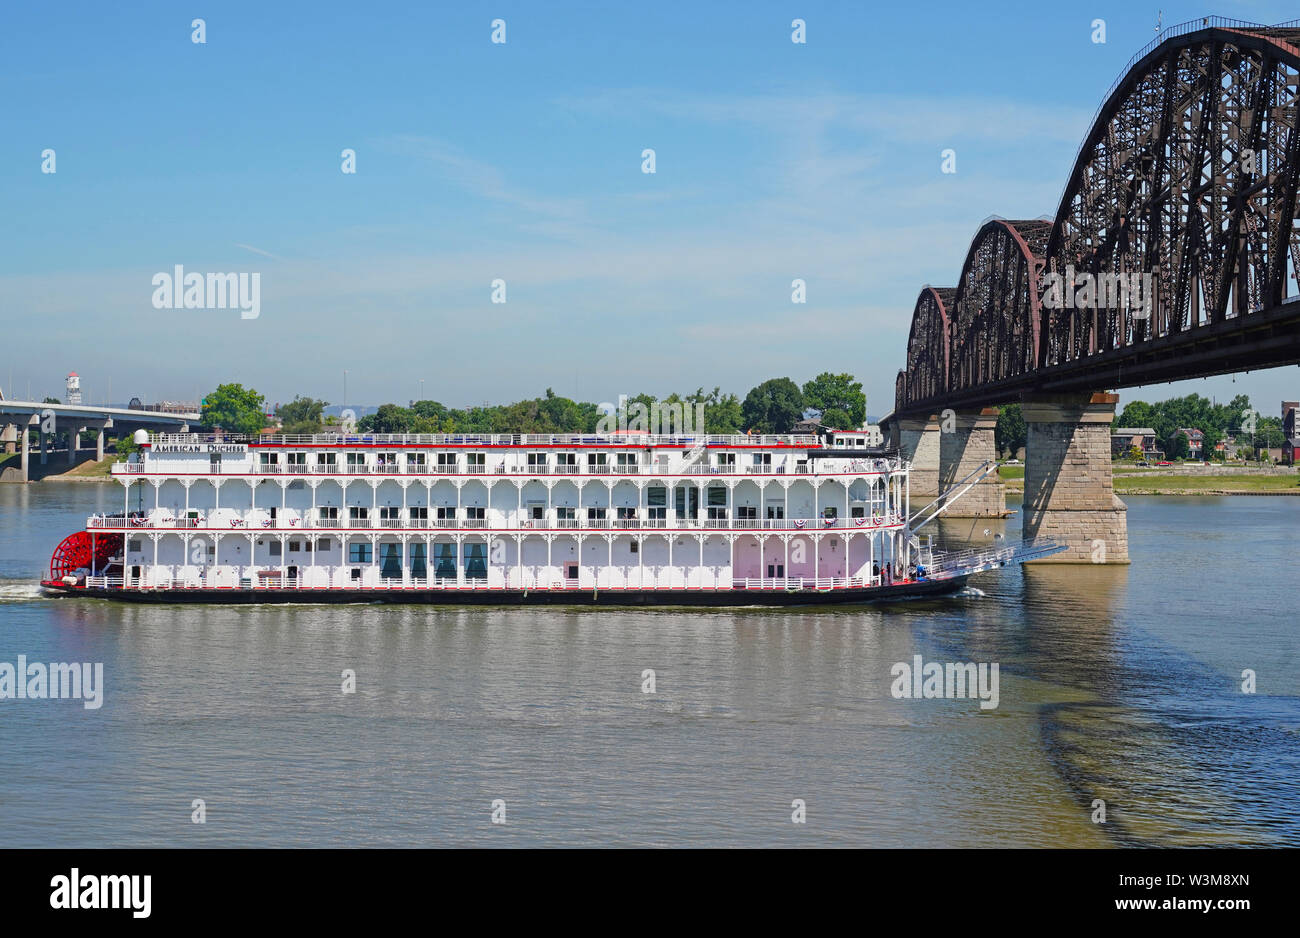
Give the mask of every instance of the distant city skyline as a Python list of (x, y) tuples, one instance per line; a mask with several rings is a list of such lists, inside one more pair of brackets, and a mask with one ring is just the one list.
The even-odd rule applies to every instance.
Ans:
[[(206, 12), (146, 6), (17, 7), (6, 12), (6, 133), (0, 140), (0, 201), (13, 223), (0, 260), (0, 326), (13, 341), (11, 396), (62, 396), (62, 376), (79, 371), (87, 401), (115, 398), (191, 399), (224, 382), (241, 382), (282, 403), (300, 394), (342, 404), (343, 369), (348, 369), (348, 403), (403, 403), (421, 396), (459, 407), (557, 394), (591, 402), (716, 387), (741, 396), (767, 378), (849, 372), (863, 382), (871, 414), (889, 413), (915, 300), (922, 284), (954, 284), (971, 237), (985, 217), (1050, 217), (1096, 107), (1129, 58), (1166, 26), (1206, 14), (1199, 6), (1099, 4), (1088, 16), (1047, 4), (1030, 21), (1012, 4), (859, 9), (832, 3), (541, 7), (528, 4), (399, 10), (322, 2), (308, 12), (234, 2)], [(1300, 394), (1300, 367), (1120, 391), (1122, 401), (1198, 394), (1224, 401), (1246, 389), (1262, 413)], [(177, 270), (258, 275), (259, 304), (185, 308), (178, 285), (158, 301), (156, 279)], [(1285, 4), (1226, 3), (1214, 12), (1268, 23), (1295, 15)], [(1070, 58), (1045, 82), (1025, 56)], [(806, 44), (791, 43), (792, 18), (806, 21)], [(490, 41), (495, 18), (507, 22), (506, 43)], [(204, 43), (191, 41), (194, 16), (205, 16)], [(941, 173), (942, 152), (954, 150), (956, 173)], [(807, 303), (791, 303), (793, 281), (805, 283)], [(1106, 20), (1106, 43), (1093, 42), (1095, 17)], [(655, 173), (643, 172), (645, 150), (654, 149)]]

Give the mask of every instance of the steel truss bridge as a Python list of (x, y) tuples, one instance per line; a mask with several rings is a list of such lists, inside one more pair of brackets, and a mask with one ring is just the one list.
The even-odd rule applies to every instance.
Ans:
[[(1300, 230), (1297, 226), (1297, 186), (1300, 181), (1300, 20), (1271, 27), (1215, 17), (1171, 27), (1135, 56), (1104, 100), (1074, 162), (1054, 219), (990, 220), (975, 234), (955, 287), (923, 287), (914, 307), (905, 368), (896, 378), (895, 415), (921, 416), (948, 407), (982, 407), (1034, 394), (1085, 392), (1300, 363)], [(1048, 287), (1056, 282), (1071, 296), (1102, 275), (1151, 275), (1152, 306), (1064, 306)]]

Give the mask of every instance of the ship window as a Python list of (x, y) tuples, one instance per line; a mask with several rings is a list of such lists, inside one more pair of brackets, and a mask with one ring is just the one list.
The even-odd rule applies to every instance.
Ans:
[(297, 541), (290, 541), (288, 548), (289, 552), (301, 552), (301, 543)]
[(427, 561), (426, 544), (413, 541), (409, 546), (408, 554), (411, 568), (412, 577), (423, 579), (427, 576)]
[(129, 541), (128, 549), (132, 552), (140, 552), (142, 542), (136, 538)]
[(333, 466), (336, 462), (336, 454), (332, 452), (325, 453), (317, 453), (317, 464), (323, 466)]
[(370, 563), (372, 558), (372, 549), (370, 544), (366, 543), (354, 543), (349, 545), (349, 563)]
[(270, 556), (275, 557), (281, 556), (281, 546), (280, 541), (276, 540), (270, 542)]
[(667, 501), (666, 488), (662, 486), (652, 486), (647, 488), (646, 492), (647, 496), (647, 505), (653, 507), (666, 507)]
[(726, 489), (722, 487), (710, 487), (707, 491), (707, 505), (712, 506), (726, 506), (727, 494)]
[(321, 538), (317, 540), (316, 547), (318, 551), (328, 551), (332, 549), (330, 538)]
[(630, 543), (630, 553), (635, 554), (639, 553), (639, 544), (635, 540)]
[(440, 578), (455, 578), (457, 574), (456, 570), (455, 545), (450, 543), (436, 543), (435, 548), (436, 565), (435, 570), (435, 575)]
[(480, 543), (468, 543), (463, 545), (463, 556), (465, 567), (465, 576), (469, 579), (485, 579), (487, 575), (487, 545)]

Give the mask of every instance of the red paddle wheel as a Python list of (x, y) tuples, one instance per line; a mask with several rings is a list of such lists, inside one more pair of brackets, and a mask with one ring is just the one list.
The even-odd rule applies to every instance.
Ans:
[[(50, 565), (50, 579), (57, 582), (67, 575), (73, 575), (79, 569), (92, 567), (92, 535), (85, 531), (78, 531), (64, 539), (56, 548), (52, 555)], [(93, 556), (93, 568), (100, 572), (115, 555), (121, 552), (123, 544), (123, 536), (119, 534), (99, 534), (94, 537)]]

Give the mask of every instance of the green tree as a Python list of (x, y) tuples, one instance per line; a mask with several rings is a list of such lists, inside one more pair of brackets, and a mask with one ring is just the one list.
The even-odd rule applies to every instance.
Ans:
[(257, 435), (265, 424), (264, 398), (253, 389), (246, 389), (239, 383), (221, 384), (203, 399), (201, 425), (207, 429), (220, 428), (228, 432), (250, 435)]
[(1153, 428), (1157, 415), (1155, 406), (1143, 401), (1134, 401), (1127, 404), (1111, 430), (1121, 427), (1126, 428)]
[(370, 432), (390, 434), (408, 433), (414, 416), (411, 411), (391, 403), (387, 403), (380, 406), (375, 413), (366, 415), (358, 421), (358, 430), (362, 432)]
[(1170, 459), (1186, 459), (1190, 453), (1190, 441), (1188, 435), (1180, 430), (1174, 430), (1166, 439), (1166, 456)]
[(43, 399), (42, 403), (49, 404), (61, 404), (60, 399), (53, 397), (47, 396)]
[(1217, 445), (1224, 440), (1224, 432), (1215, 426), (1207, 426), (1203, 431), (1201, 458), (1206, 462), (1219, 458), (1221, 454), (1217, 450)]
[(293, 434), (314, 434), (321, 430), (323, 408), (329, 404), (324, 401), (296, 396), (292, 402), (280, 405), (276, 411), (276, 416), (281, 420), (283, 432)]
[(115, 458), (117, 462), (126, 462), (132, 454), (140, 452), (142, 447), (134, 442), (133, 434), (128, 433), (118, 437), (114, 444)]
[(686, 402), (691, 405), (704, 404), (705, 432), (715, 434), (738, 434), (744, 431), (744, 421), (740, 399), (734, 394), (721, 394), (720, 388), (716, 387), (706, 395), (701, 388), (686, 398)]
[(823, 372), (813, 379), (805, 383), (802, 390), (804, 406), (813, 411), (823, 424), (836, 429), (854, 429), (862, 425), (865, 420), (866, 399), (861, 382), (857, 382), (852, 375)]
[(757, 433), (789, 433), (794, 423), (801, 419), (805, 408), (802, 392), (792, 380), (787, 377), (770, 379), (750, 390), (741, 405), (742, 419), (747, 429)]
[(1014, 403), (999, 408), (999, 414), (995, 428), (995, 448), (1000, 453), (1004, 452), (1014, 456), (1017, 450), (1027, 445), (1027, 427), (1020, 404)]

